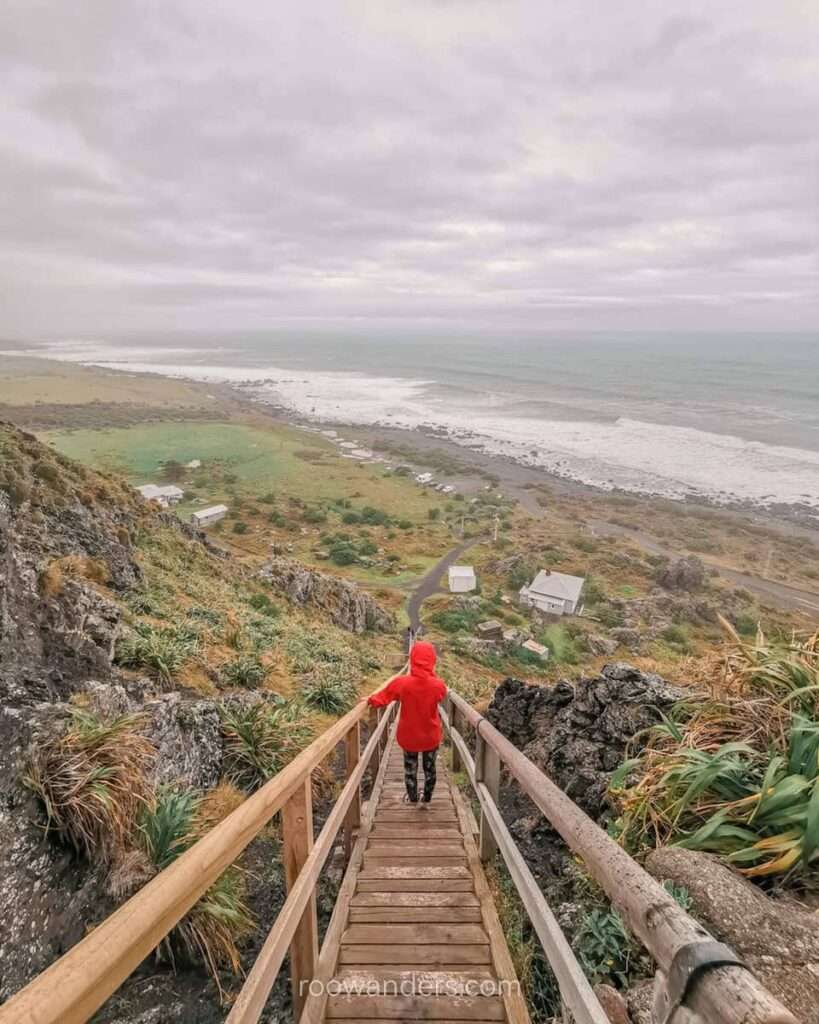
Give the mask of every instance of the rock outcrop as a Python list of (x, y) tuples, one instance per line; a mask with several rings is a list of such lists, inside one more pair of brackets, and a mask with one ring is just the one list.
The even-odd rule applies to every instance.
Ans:
[(668, 590), (681, 590), (690, 592), (702, 589), (705, 585), (707, 578), (706, 568), (701, 560), (697, 556), (691, 555), (661, 566), (657, 574), (657, 582), (664, 588)]
[(657, 675), (643, 673), (627, 663), (615, 662), (605, 666), (599, 676), (573, 682), (562, 681), (549, 689), (508, 678), (496, 690), (487, 713), (489, 720), (514, 743), (598, 822), (608, 813), (607, 791), (610, 775), (624, 759), (627, 746), (636, 735), (660, 720), (660, 713), (685, 695)]
[(335, 625), (354, 633), (362, 633), (368, 630), (388, 633), (396, 628), (395, 618), (393, 614), (379, 605), (374, 599), (354, 583), (309, 569), (297, 561), (279, 556), (270, 562), (259, 573), (260, 577), (295, 604), (314, 608), (325, 612)]

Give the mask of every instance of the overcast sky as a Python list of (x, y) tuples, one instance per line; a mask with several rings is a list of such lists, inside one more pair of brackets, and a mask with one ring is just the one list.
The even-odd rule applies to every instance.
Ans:
[(817, 328), (819, 321), (819, 4), (814, 0), (622, 0), (373, 0), (369, 3), (262, 0), (4, 0), (0, 14), (0, 335), (13, 336), (92, 336), (129, 328), (256, 328), (355, 321), (577, 328)]

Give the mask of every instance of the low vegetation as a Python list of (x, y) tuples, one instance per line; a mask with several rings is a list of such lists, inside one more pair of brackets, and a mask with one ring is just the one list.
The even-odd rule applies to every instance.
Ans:
[(35, 745), (31, 751), (25, 774), (25, 782), (41, 799), (46, 813), (48, 830), (54, 830), (76, 850), (89, 858), (111, 863), (127, 845), (137, 819), (150, 794), (147, 772), (154, 750), (139, 732), (140, 719), (136, 716), (121, 716), (106, 722), (94, 713), (74, 708), (66, 728), (55, 736)]
[(190, 657), (195, 654), (199, 646), (199, 634), (188, 627), (156, 627), (142, 621), (117, 641), (116, 661), (124, 667), (145, 669), (151, 672), (157, 680), (167, 685), (172, 683), (174, 675)]
[[(206, 964), (222, 995), (219, 972), (223, 967), (239, 974), (241, 967), (239, 944), (254, 929), (254, 921), (246, 902), (245, 874), (234, 864), (225, 871), (163, 940), (157, 951), (157, 956), (174, 964), (181, 958), (189, 962)], [(193, 790), (179, 790), (172, 786), (160, 786), (143, 811), (139, 825), (139, 838), (153, 866), (158, 870), (166, 868), (197, 841), (207, 823), (201, 815), (203, 798)]]
[(761, 632), (752, 644), (745, 641), (725, 622), (731, 645), (724, 664), (722, 689), (711, 697), (687, 701), (651, 733), (645, 752), (626, 763), (611, 781), (623, 812), (618, 824), (624, 841), (631, 849), (650, 843), (674, 843), (687, 848), (717, 853), (749, 877), (784, 875), (792, 878), (805, 872), (817, 855), (819, 837), (819, 635), (792, 639), (790, 643), (770, 643)]
[(312, 738), (312, 729), (304, 714), (304, 709), (296, 702), (286, 702), (275, 705), (260, 703), (222, 708), (222, 730), (224, 741), (224, 774), (231, 783), (240, 789), (250, 792), (255, 791), (290, 761)]

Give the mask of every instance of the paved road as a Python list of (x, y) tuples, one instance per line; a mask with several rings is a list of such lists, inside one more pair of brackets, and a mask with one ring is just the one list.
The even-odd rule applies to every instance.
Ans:
[(445, 555), (419, 582), (415, 587), (408, 602), (408, 613), (411, 627), (416, 630), (420, 624), (420, 613), (423, 602), (439, 590), (440, 579), (450, 566), (456, 564), (461, 555), (470, 548), (485, 538), (472, 538), (461, 543)]
[[(705, 556), (698, 554), (704, 563), (717, 570), (719, 576), (755, 594), (767, 603), (789, 610), (800, 611), (808, 615), (819, 616), (819, 594), (760, 577), (727, 568), (712, 561)], [(663, 546), (648, 533), (596, 519), (589, 522), (589, 526), (593, 533), (602, 536), (626, 537), (632, 540), (646, 551), (671, 558), (677, 558), (686, 553)]]

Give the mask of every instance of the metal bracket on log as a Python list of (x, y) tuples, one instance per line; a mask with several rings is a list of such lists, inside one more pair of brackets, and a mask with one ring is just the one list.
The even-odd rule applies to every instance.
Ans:
[(654, 1003), (652, 1016), (655, 1024), (672, 1024), (678, 1009), (682, 1007), (693, 984), (703, 973), (714, 968), (724, 966), (736, 966), (745, 967), (744, 963), (730, 947), (725, 944), (712, 940), (703, 940), (684, 945), (676, 953), (666, 975), (658, 971), (655, 987)]

